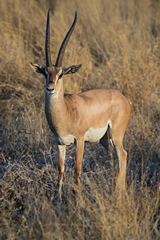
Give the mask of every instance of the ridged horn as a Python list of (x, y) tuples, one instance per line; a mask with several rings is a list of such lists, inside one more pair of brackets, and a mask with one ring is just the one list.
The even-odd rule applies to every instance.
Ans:
[(52, 65), (51, 59), (50, 46), (50, 10), (49, 8), (47, 17), (46, 32), (45, 46), (46, 62), (46, 67), (51, 67)]
[(67, 44), (74, 29), (76, 23), (77, 17), (77, 12), (75, 12), (75, 17), (71, 27), (70, 28), (65, 37), (61, 45), (58, 55), (55, 66), (58, 67), (62, 67), (62, 61), (63, 57)]

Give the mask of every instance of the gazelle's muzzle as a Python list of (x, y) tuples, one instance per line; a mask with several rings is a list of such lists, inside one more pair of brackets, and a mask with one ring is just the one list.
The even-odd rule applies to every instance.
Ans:
[(53, 82), (49, 82), (46, 87), (46, 90), (50, 93), (54, 93), (55, 91), (55, 83)]

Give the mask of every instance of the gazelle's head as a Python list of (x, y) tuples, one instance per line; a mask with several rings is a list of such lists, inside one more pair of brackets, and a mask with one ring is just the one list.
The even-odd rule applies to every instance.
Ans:
[(80, 69), (81, 65), (74, 65), (67, 68), (62, 68), (62, 61), (66, 46), (74, 29), (76, 23), (77, 17), (77, 12), (75, 13), (75, 17), (71, 27), (70, 28), (63, 41), (59, 51), (55, 65), (52, 65), (51, 59), (50, 46), (50, 22), (49, 15), (50, 9), (48, 12), (46, 30), (45, 48), (46, 60), (46, 67), (41, 67), (37, 64), (34, 64), (30, 63), (31, 69), (32, 67), (34, 71), (40, 73), (44, 75), (46, 79), (46, 91), (47, 89), (48, 93), (53, 94), (57, 92), (59, 88), (59, 82), (63, 75), (67, 74), (71, 74), (75, 73)]

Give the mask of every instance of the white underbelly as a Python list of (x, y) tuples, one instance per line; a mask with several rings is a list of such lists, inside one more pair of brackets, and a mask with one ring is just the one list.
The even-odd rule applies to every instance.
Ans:
[(65, 145), (69, 144), (74, 143), (75, 139), (75, 136), (73, 135), (67, 135), (69, 136), (59, 137), (55, 136), (56, 141), (58, 145)]
[[(105, 127), (103, 128), (89, 128), (89, 130), (85, 132), (84, 139), (84, 141), (91, 142), (96, 142), (98, 141), (103, 137), (107, 130), (109, 124), (111, 128), (111, 123), (109, 119)], [(55, 136), (57, 144), (60, 145), (58, 144), (62, 145), (60, 144), (68, 145), (66, 144), (74, 143), (77, 137), (73, 135), (70, 135), (62, 137), (58, 136)]]
[(84, 140), (90, 142), (96, 142), (100, 140), (104, 135), (106, 133), (108, 126), (108, 122), (107, 125), (103, 128), (98, 128), (94, 129), (96, 128), (91, 128), (85, 133)]

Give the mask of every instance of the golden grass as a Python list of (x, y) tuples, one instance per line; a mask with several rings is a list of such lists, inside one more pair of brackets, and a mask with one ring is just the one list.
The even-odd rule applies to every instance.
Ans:
[[(160, 109), (160, 1), (141, 0), (131, 1), (120, 0), (110, 1), (88, 1), (75, 1), (71, 0), (65, 1), (48, 0), (44, 1), (34, 0), (27, 1), (19, 0), (0, 1), (0, 133), (0, 239), (160, 239), (160, 233)], [(108, 153), (98, 144), (86, 144), (81, 178), (82, 182), (81, 197), (77, 195), (73, 177), (75, 146), (67, 146), (66, 171), (61, 204), (56, 199), (56, 193), (58, 173), (58, 154), (53, 136), (47, 125), (44, 112), (44, 94), (45, 82), (44, 78), (32, 72), (29, 66), (29, 61), (45, 65), (44, 45), (47, 9), (51, 7), (51, 42), (52, 60), (54, 64), (61, 43), (73, 20), (76, 9), (78, 13), (77, 25), (66, 50), (64, 58), (64, 66), (82, 63), (82, 67), (77, 74), (65, 76), (64, 83), (65, 92), (73, 93), (93, 88), (116, 88), (133, 102), (133, 109), (129, 125), (126, 132), (124, 144), (128, 154), (127, 181), (127, 188), (121, 199), (114, 190), (117, 173), (117, 156)]]

